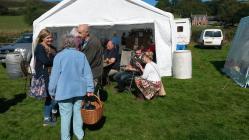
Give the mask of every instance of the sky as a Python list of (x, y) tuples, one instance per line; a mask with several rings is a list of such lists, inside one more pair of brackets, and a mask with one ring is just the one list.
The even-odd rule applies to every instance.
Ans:
[(155, 0), (142, 0), (144, 1), (154, 6), (155, 6), (156, 2)]
[[(156, 2), (155, 0), (142, 0), (144, 1), (154, 6), (155, 6)], [(62, 1), (60, 0), (44, 0), (47, 1)]]

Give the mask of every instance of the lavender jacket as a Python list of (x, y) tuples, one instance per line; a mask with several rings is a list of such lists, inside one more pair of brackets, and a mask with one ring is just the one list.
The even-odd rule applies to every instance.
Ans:
[(49, 93), (51, 96), (55, 96), (55, 100), (59, 101), (68, 99), (76, 97), (82, 97), (87, 94), (85, 93), (88, 92), (93, 92), (94, 88), (92, 72), (86, 57), (82, 52), (78, 51), (74, 48), (66, 48), (55, 56), (53, 64), (52, 72), (50, 77), (49, 88)]

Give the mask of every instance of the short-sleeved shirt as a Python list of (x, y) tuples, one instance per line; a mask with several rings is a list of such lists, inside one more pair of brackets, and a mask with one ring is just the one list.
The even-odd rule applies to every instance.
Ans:
[(116, 49), (117, 48), (114, 48), (110, 50), (106, 49), (104, 52), (104, 59), (109, 58), (107, 59), (115, 58), (115, 60), (114, 64), (113, 64), (109, 67), (113, 69), (118, 69), (119, 68), (118, 57), (118, 53)]

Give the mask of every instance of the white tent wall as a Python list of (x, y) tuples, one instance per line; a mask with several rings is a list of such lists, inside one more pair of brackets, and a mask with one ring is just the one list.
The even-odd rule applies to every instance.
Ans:
[[(171, 76), (172, 74), (172, 61), (173, 57), (172, 55), (176, 48), (176, 42), (174, 42), (174, 45), (172, 45), (171, 34), (168, 34), (171, 29), (175, 27), (166, 26), (165, 28), (165, 24), (162, 24), (162, 22), (156, 22), (155, 25), (155, 35), (156, 47), (157, 63), (160, 70), (160, 74), (163, 76)], [(173, 35), (175, 37), (175, 32), (171, 32)], [(163, 36), (167, 38), (162, 38)]]
[(245, 87), (249, 85), (249, 16), (242, 19), (241, 19), (240, 23), (238, 27), (230, 48), (223, 71), (229, 76), (233, 79), (236, 80), (234, 81), (240, 85), (240, 86)]
[(171, 68), (172, 66), (172, 54), (175, 49), (176, 45), (176, 41), (173, 15), (156, 8), (140, 0), (107, 0), (103, 1), (97, 0), (64, 0), (50, 10), (34, 21), (33, 26), (33, 35), (34, 41), (39, 33), (41, 29), (48, 27), (51, 29), (54, 28), (57, 30), (58, 44), (62, 34), (69, 32), (68, 27), (74, 27), (80, 24), (84, 23), (89, 25), (94, 28), (105, 28), (109, 26), (113, 29), (118, 28), (122, 29), (136, 27), (144, 25), (145, 29), (147, 25), (153, 26), (155, 35), (155, 41), (157, 57), (157, 62), (159, 66), (160, 72), (162, 76), (171, 76), (172, 72)]

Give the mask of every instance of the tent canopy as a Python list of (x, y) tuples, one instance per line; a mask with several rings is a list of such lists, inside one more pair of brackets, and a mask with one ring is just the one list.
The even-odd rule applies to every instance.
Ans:
[(232, 45), (229, 51), (229, 53), (227, 57), (226, 62), (223, 69), (225, 73), (233, 79), (237, 83), (241, 86), (243, 87), (247, 87), (249, 84), (249, 16), (247, 17), (242, 18), (240, 22), (233, 40)]
[[(74, 27), (84, 23), (90, 25), (94, 32), (95, 33), (99, 31), (104, 32), (118, 30), (127, 30), (135, 28), (150, 28), (154, 30), (155, 44), (156, 46), (157, 62), (162, 76), (172, 76), (172, 69), (171, 71), (172, 64), (172, 54), (174, 50), (175, 52), (176, 41), (174, 23), (174, 18), (171, 13), (165, 12), (150, 5), (140, 0), (74, 0), (64, 0), (58, 4), (54, 7), (45, 13), (33, 22), (33, 39), (35, 40), (39, 33), (43, 28), (49, 28), (56, 36), (57, 46), (61, 41), (61, 36), (66, 33), (67, 33)], [(35, 45), (37, 45), (33, 43), (33, 51)]]

